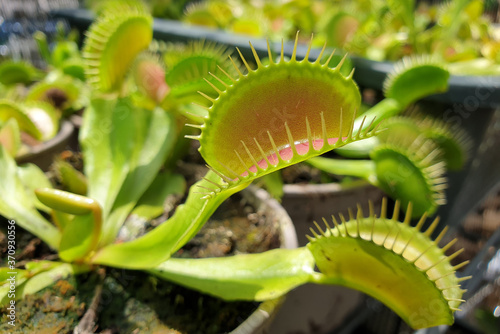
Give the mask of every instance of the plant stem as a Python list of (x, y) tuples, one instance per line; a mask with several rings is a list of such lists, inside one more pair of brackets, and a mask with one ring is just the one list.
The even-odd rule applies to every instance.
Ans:
[(341, 147), (334, 150), (343, 157), (352, 158), (368, 158), (371, 151), (380, 143), (378, 138), (376, 136), (365, 139), (353, 142)]
[(195, 235), (221, 203), (231, 195), (247, 187), (252, 182), (246, 182), (237, 186), (220, 189), (217, 194), (206, 198), (207, 194), (202, 192), (204, 188), (215, 188), (214, 183), (220, 183), (221, 179), (215, 172), (209, 171), (204, 178), (191, 187), (186, 202), (182, 205), (178, 206), (173, 216), (150, 232), (139, 238), (132, 241), (106, 246), (97, 252), (91, 262), (122, 268), (139, 269), (149, 269), (165, 261)]
[(321, 170), (332, 174), (348, 176), (353, 176), (361, 178), (366, 180), (372, 184), (377, 185), (377, 180), (375, 174), (375, 163), (370, 160), (350, 160), (336, 159), (321, 157), (317, 157), (306, 160), (307, 163)]
[(89, 253), (96, 248), (100, 237), (102, 225), (102, 211), (100, 205), (94, 200), (90, 198), (59, 190), (48, 188), (34, 190), (37, 197), (42, 203), (55, 210), (74, 215), (81, 215), (92, 214), (94, 224), (92, 229), (91, 242), (89, 249)]
[(33, 34), (34, 39), (37, 44), (40, 53), (42, 57), (48, 64), (53, 65), (52, 59), (49, 47), (46, 36), (43, 32), (39, 31), (38, 31)]
[(397, 101), (391, 98), (386, 98), (355, 119), (354, 131), (358, 131), (364, 118), (367, 117), (363, 124), (362, 130), (365, 130), (373, 123), (372, 127), (374, 127), (382, 121), (399, 113), (404, 109)]

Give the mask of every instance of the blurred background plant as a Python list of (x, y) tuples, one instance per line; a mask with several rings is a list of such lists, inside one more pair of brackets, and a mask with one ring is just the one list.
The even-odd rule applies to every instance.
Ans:
[[(151, 0), (147, 2), (155, 17), (174, 19), (188, 23), (255, 37), (265, 37), (272, 40), (285, 39), (293, 39), (296, 31), (300, 31), (300, 40), (307, 40), (314, 32), (316, 46), (326, 42), (329, 46), (341, 48), (353, 55), (379, 61), (395, 61), (409, 55), (432, 54), (450, 65), (451, 74), (470, 75), (500, 75), (500, 29), (496, 23), (498, 19), (498, 2), (494, 0), (459, 0), (438, 2), (407, 0), (403, 1), (359, 0), (355, 1), (343, 0), (331, 1), (303, 0), (274, 1), (251, 0), (159, 1)], [(103, 2), (88, 0), (85, 5), (99, 12)]]
[[(37, 44), (38, 51), (45, 63), (42, 69), (36, 68), (30, 61), (6, 59), (0, 62), (0, 142), (13, 157), (21, 157), (29, 155), (35, 147), (54, 138), (59, 132), (62, 120), (74, 113), (82, 110), (88, 103), (88, 89), (85, 82), (83, 63), (77, 43), (78, 32), (74, 31), (66, 35), (64, 23), (56, 24), (56, 34), (53, 41), (50, 45), (45, 34), (41, 31), (36, 31), (33, 36)], [(47, 161), (53, 157), (47, 156)]]

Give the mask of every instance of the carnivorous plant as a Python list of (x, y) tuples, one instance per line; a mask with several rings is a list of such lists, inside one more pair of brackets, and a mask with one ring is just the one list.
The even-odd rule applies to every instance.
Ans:
[(358, 177), (384, 190), (389, 196), (402, 202), (404, 208), (409, 202), (413, 202), (413, 216), (418, 217), (425, 213), (431, 214), (435, 212), (438, 206), (446, 203), (445, 194), (446, 180), (444, 176), (446, 169), (459, 170), (465, 164), (470, 140), (464, 131), (455, 127), (452, 131), (445, 123), (430, 116), (424, 116), (414, 110), (410, 116), (397, 116), (408, 108), (411, 104), (428, 95), (446, 90), (448, 85), (449, 72), (437, 63), (429, 59), (420, 59), (415, 58), (402, 60), (384, 82), (385, 98), (362, 115), (368, 119), (375, 118), (375, 123), (385, 120), (384, 130), (376, 136), (347, 145), (336, 150), (340, 155), (357, 158), (371, 158), (371, 160), (349, 159), (339, 159), (323, 157), (316, 157), (308, 160), (307, 163), (319, 169), (333, 174)]
[(0, 92), (0, 144), (14, 157), (19, 157), (30, 152), (32, 147), (42, 142), (46, 142), (56, 136), (58, 132), (61, 118), (83, 108), (87, 103), (88, 91), (83, 82), (83, 65), (76, 42), (69, 40), (60, 40), (50, 51), (46, 37), (42, 32), (38, 31), (35, 35), (41, 53), (49, 65), (49, 69), (45, 71), (37, 70), (30, 64), (24, 62), (4, 61), (0, 64), (0, 83), (5, 85), (5, 90)]
[[(209, 79), (202, 95), (210, 102), (201, 124), (193, 124), (202, 131), (193, 137), (200, 141), (200, 152), (210, 168), (205, 177), (189, 189), (188, 197), (169, 219), (144, 235), (132, 240), (116, 243), (116, 236), (130, 213), (147, 197), (150, 187), (161, 185), (162, 193), (182, 192), (182, 180), (170, 171), (159, 173), (162, 165), (172, 152), (178, 131), (175, 116), (157, 105), (153, 108), (138, 107), (127, 92), (126, 73), (139, 52), (149, 45), (152, 34), (152, 18), (141, 9), (127, 7), (116, 14), (103, 14), (90, 29), (84, 50), (88, 68), (87, 75), (93, 88), (90, 105), (85, 112), (80, 140), (84, 156), (84, 172), (88, 180), (88, 191), (84, 196), (53, 189), (44, 175), (34, 166), (19, 166), (0, 149), (0, 170), (4, 176), (0, 182), (0, 210), (3, 215), (40, 238), (59, 253), (59, 261), (31, 262), (17, 272), (18, 298), (38, 290), (65, 276), (89, 271), (101, 266), (144, 270), (159, 277), (229, 300), (237, 299), (262, 301), (276, 298), (305, 283), (338, 284), (361, 290), (383, 301), (414, 328), (453, 323), (453, 312), (459, 308), (463, 291), (455, 272), (461, 265), (453, 267), (449, 261), (457, 255), (445, 256), (448, 246), (438, 247), (445, 230), (434, 241), (429, 238), (437, 222), (424, 232), (419, 231), (425, 221), (425, 213), (418, 227), (409, 226), (410, 214), (400, 221), (397, 206), (391, 219), (386, 216), (386, 204), (379, 216), (372, 211), (365, 217), (361, 211), (347, 218), (325, 219), (325, 227), (315, 229), (307, 247), (295, 249), (278, 249), (256, 254), (238, 255), (225, 258), (191, 259), (174, 259), (170, 256), (193, 237), (222, 202), (261, 176), (375, 134), (376, 130), (353, 127), (360, 101), (360, 93), (351, 76), (340, 74), (341, 63), (332, 69), (321, 54), (314, 62), (307, 58), (297, 60), (295, 50), (288, 61), (282, 52), (277, 62), (269, 50), (269, 63), (265, 66), (254, 50), (256, 69), (241, 55), (246, 72), (235, 66), (236, 76), (222, 70), (223, 77), (207, 72), (218, 84)], [(7, 301), (6, 270), (2, 269), (1, 301)], [(40, 211), (47, 213), (53, 218), (51, 223)]]

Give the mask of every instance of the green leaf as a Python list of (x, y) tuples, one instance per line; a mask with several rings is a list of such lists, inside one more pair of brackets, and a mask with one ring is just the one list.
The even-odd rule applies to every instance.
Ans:
[(410, 31), (410, 34), (413, 33), (415, 16), (414, 18), (415, 8), (415, 0), (388, 0), (387, 3), (392, 13), (399, 18), (401, 18), (405, 25)]
[[(7, 284), (7, 285), (12, 281), (13, 281), (12, 277), (15, 276), (16, 285), (17, 284), (21, 284), (21, 279), (24, 283), (28, 276), (28, 272), (27, 270), (17, 269), (11, 269), (7, 267), (3, 267), (1, 268), (0, 269), (0, 292), (2, 288), (2, 287)], [(2, 297), (2, 295), (0, 295), (0, 300)]]
[(85, 215), (94, 212), (96, 216), (100, 216), (101, 210), (98, 204), (92, 199), (57, 189), (45, 188), (35, 189), (35, 193), (37, 197), (42, 203), (55, 210), (74, 215)]
[(37, 211), (33, 194), (30, 188), (33, 184), (29, 187), (26, 187), (18, 173), (19, 169), (11, 156), (7, 153), (3, 147), (0, 147), (0, 175), (3, 175), (0, 179), (0, 214), (9, 219), (15, 220), (17, 225), (25, 229), (38, 237), (48, 244), (52, 248), (57, 249), (59, 244), (60, 234), (56, 227), (50, 223)]
[(65, 226), (63, 232), (59, 249), (59, 255), (62, 260), (69, 262), (84, 258), (94, 247), (93, 238), (94, 227), (95, 223), (92, 213), (79, 216), (75, 216), (73, 220)]
[(88, 196), (98, 201), (103, 209), (103, 234), (101, 240), (102, 245), (112, 242), (126, 218), (136, 203), (152, 182), (169, 152), (174, 144), (176, 122), (173, 120), (173, 116), (161, 109), (149, 110), (138, 108), (131, 102), (130, 98), (115, 99), (102, 97), (94, 97), (84, 116), (84, 120), (80, 136), (80, 140), (85, 158), (85, 174), (88, 179)]
[(340, 159), (336, 159), (321, 157), (315, 157), (304, 161), (308, 164), (325, 172), (337, 175), (347, 175), (359, 177), (366, 180), (376, 184), (375, 167), (376, 169), (375, 162), (368, 160), (358, 160)]
[(203, 180), (201, 180), (191, 187), (186, 202), (182, 205), (178, 206), (174, 214), (171, 218), (140, 238), (127, 242), (109, 245), (99, 250), (91, 261), (95, 263), (124, 268), (139, 269), (149, 269), (165, 261), (195, 235), (220, 204), (231, 195), (248, 186), (249, 182), (233, 187), (218, 189), (218, 194), (207, 198), (201, 187), (214, 188), (214, 183), (222, 183), (221, 179), (215, 172), (209, 171)]
[(102, 206), (104, 222), (109, 213), (123, 182), (129, 170), (129, 164), (127, 160), (133, 147), (134, 133), (134, 118), (130, 113), (138, 113), (128, 98), (93, 97), (83, 116), (83, 122), (80, 132), (80, 142), (85, 159), (84, 172), (88, 179), (88, 197), (95, 199)]
[(170, 195), (181, 195), (185, 192), (186, 186), (186, 182), (183, 176), (179, 174), (163, 173), (159, 173), (151, 185), (138, 201), (137, 205), (132, 212), (132, 214), (146, 220), (154, 218), (162, 214), (164, 210), (163, 205), (166, 198)]
[(335, 152), (344, 157), (351, 158), (368, 158), (371, 151), (375, 147), (380, 143), (377, 135), (376, 137), (372, 137), (351, 143), (339, 148), (334, 150)]
[(405, 59), (396, 65), (394, 71), (392, 71), (384, 82), (384, 91), (386, 97), (396, 100), (401, 106), (404, 109), (413, 103), (427, 96), (447, 91), (448, 87), (449, 72), (444, 68), (438, 64), (432, 63), (432, 61), (424, 59), (415, 58), (410, 60)]
[(110, 243), (114, 240), (125, 220), (138, 201), (153, 181), (176, 142), (176, 122), (173, 116), (162, 109), (158, 108), (152, 111), (142, 110), (136, 114), (134, 133), (135, 137), (126, 132), (122, 135), (127, 136), (133, 146), (133, 151), (126, 157), (126, 162), (129, 166), (129, 171), (121, 186), (119, 193), (118, 193), (109, 216), (105, 222), (105, 227), (101, 241), (104, 245)]
[(25, 188), (26, 195), (30, 197), (34, 204), (36, 208), (50, 214), (51, 209), (45, 205), (41, 203), (35, 195), (35, 190), (41, 188), (52, 188), (52, 185), (47, 177), (43, 171), (37, 166), (31, 163), (18, 166), (17, 170), (17, 174), (20, 180)]
[(53, 167), (58, 175), (58, 177), (63, 186), (64, 189), (72, 193), (83, 195), (87, 195), (87, 180), (85, 176), (81, 172), (77, 170), (69, 163), (61, 159), (58, 159), (54, 162)]
[(59, 252), (60, 257), (64, 260), (70, 262), (83, 259), (88, 254), (97, 247), (102, 225), (102, 211), (99, 205), (95, 200), (79, 195), (63, 191), (56, 189), (43, 188), (35, 190), (35, 194), (41, 202), (55, 210), (66, 214), (75, 215), (73, 218), (63, 215), (57, 213), (53, 215), (54, 219), (63, 231)]
[(203, 122), (204, 118), (208, 117), (208, 112), (205, 108), (200, 106), (196, 104), (188, 103), (179, 106), (179, 113), (186, 117), (191, 121), (198, 123), (199, 123)]
[(5, 123), (1, 125), (0, 132), (0, 145), (4, 146), (8, 152), (11, 156), (15, 157), (21, 146), (21, 142), (19, 126), (15, 119), (8, 119)]
[(45, 260), (33, 260), (35, 261), (27, 262), (25, 265), (26, 270), (30, 273), (30, 275), (36, 274), (40, 272), (49, 270), (54, 268), (60, 265), (62, 263), (58, 262), (51, 261)]
[(67, 225), (71, 223), (74, 220), (75, 216), (73, 215), (62, 212), (61, 211), (53, 210), (52, 213), (52, 220), (56, 226), (57, 226), (60, 231), (63, 231)]
[(157, 268), (147, 271), (162, 278), (193, 289), (227, 300), (252, 300), (261, 301), (279, 297), (296, 287), (310, 281), (314, 275), (314, 259), (306, 247), (297, 249), (278, 249), (256, 254), (242, 254), (229, 257), (194, 259), (179, 259), (173, 258), (161, 264)]
[(38, 50), (44, 61), (49, 64), (52, 64), (52, 59), (49, 46), (47, 39), (47, 36), (41, 31), (37, 31), (32, 35), (38, 47)]
[[(361, 115), (356, 118), (354, 126), (356, 132), (363, 124), (362, 130), (368, 129), (370, 126), (374, 127), (384, 120), (400, 113), (406, 108), (394, 99), (390, 98), (385, 98), (374, 106)], [(353, 144), (349, 143), (348, 145)]]
[(13, 269), (6, 267), (0, 268), (0, 286), (8, 284), (13, 280), (9, 280), (14, 274), (16, 278), (16, 284), (21, 284), (20, 280), (26, 281), (26, 279), (30, 278), (35, 275), (41, 272), (49, 270), (59, 265), (60, 264), (56, 262), (41, 260), (43, 261), (37, 261), (27, 262), (25, 265), (26, 270), (17, 268)]
[(272, 197), (276, 199), (280, 199), (282, 198), (284, 193), (283, 188), (283, 180), (281, 172), (277, 171), (263, 176), (260, 181), (263, 183), (266, 189), (271, 195)]
[(39, 141), (42, 138), (42, 134), (31, 119), (25, 114), (21, 107), (19, 107), (16, 103), (6, 100), (0, 100), (0, 121), (4, 122), (12, 118), (16, 120), (19, 126), (19, 129), (29, 134)]

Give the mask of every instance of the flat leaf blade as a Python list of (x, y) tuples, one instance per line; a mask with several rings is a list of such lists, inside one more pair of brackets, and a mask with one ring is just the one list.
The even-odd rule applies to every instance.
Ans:
[(228, 300), (252, 300), (261, 301), (280, 297), (292, 289), (311, 280), (314, 275), (314, 259), (309, 251), (305, 247), (296, 249), (278, 249), (256, 254), (242, 254), (229, 257), (196, 259), (177, 259), (173, 258), (163, 263), (156, 268), (148, 271), (153, 274), (176, 283)]
[(0, 145), (0, 175), (3, 175), (0, 179), (0, 213), (7, 218), (15, 220), (16, 224), (40, 238), (52, 248), (57, 249), (59, 245), (60, 237), (60, 233), (56, 227), (50, 223), (37, 211), (34, 201), (34, 196), (30, 189), (34, 186), (33, 185), (27, 186), (23, 183), (18, 172), (19, 168), (11, 156)]
[(140, 142), (134, 141), (134, 151), (127, 157), (129, 165), (129, 170), (122, 184), (114, 202), (111, 213), (105, 222), (105, 226), (101, 240), (102, 245), (112, 242), (118, 233), (126, 218), (157, 175), (165, 160), (168, 155), (172, 150), (176, 141), (176, 122), (173, 116), (162, 109), (157, 108), (153, 111), (143, 110), (139, 110), (142, 114), (135, 121), (135, 131), (142, 133)]

